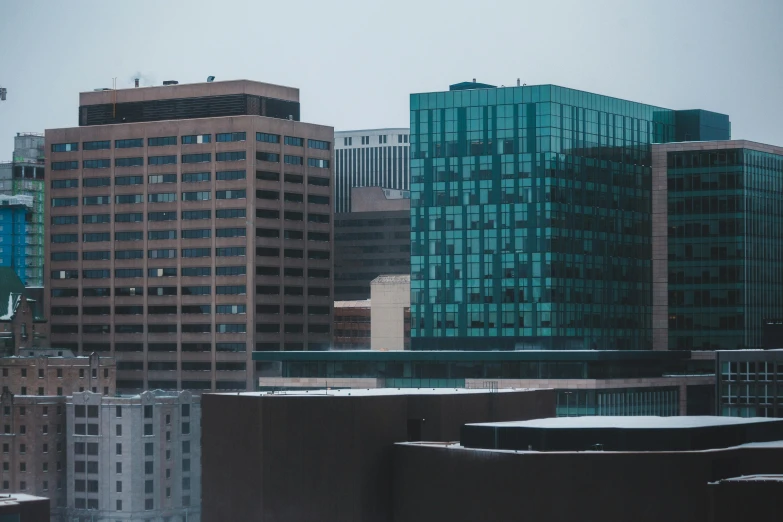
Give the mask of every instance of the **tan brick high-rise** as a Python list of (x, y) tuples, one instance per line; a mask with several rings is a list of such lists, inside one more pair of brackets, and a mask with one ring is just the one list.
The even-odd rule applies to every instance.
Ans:
[(46, 200), (46, 281), (52, 345), (84, 353), (114, 354), (117, 359), (118, 390), (160, 389), (225, 390), (254, 388), (252, 350), (316, 350), (329, 348), (332, 318), (332, 128), (299, 122), (298, 89), (242, 80), (236, 81), (80, 93), (80, 127), (46, 130), (48, 189)]

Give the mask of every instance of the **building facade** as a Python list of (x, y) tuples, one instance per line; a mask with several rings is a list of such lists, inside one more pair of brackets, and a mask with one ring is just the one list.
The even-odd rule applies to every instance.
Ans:
[(116, 365), (114, 359), (109, 357), (100, 357), (94, 353), (89, 356), (75, 356), (67, 350), (31, 350), (14, 357), (0, 357), (0, 371), (2, 375), (2, 391), (7, 391), (17, 396), (69, 396), (77, 392), (90, 391), (107, 395), (116, 394)]
[(783, 277), (778, 260), (783, 249), (783, 205), (779, 197), (783, 188), (783, 148), (739, 140), (655, 145), (653, 152), (653, 248), (655, 349), (724, 350), (763, 348), (766, 323), (783, 318)]
[(30, 349), (37, 349), (44, 345), (48, 342), (48, 325), (43, 317), (42, 304), (30, 296), (36, 292), (31, 289), (25, 287), (15, 270), (10, 267), (0, 267), (0, 357), (19, 355), (27, 355)]
[[(44, 216), (45, 160), (44, 135), (37, 133), (17, 133), (14, 139), (13, 161), (0, 163), (0, 195), (11, 196), (23, 196), (30, 201), (29, 205), (25, 202), (28, 209), (24, 216), (25, 220), (15, 227), (15, 233), (24, 233), (25, 241), (19, 250), (14, 251), (17, 260), (23, 260), (23, 264), (17, 264), (15, 268), (26, 287), (43, 287), (44, 255)], [(4, 254), (9, 245), (3, 245)], [(5, 229), (7, 224), (0, 224)]]
[(159, 521), (163, 520), (199, 522), (201, 501), (201, 411), (199, 398), (188, 392), (167, 394), (158, 390), (134, 396), (109, 397), (89, 392), (75, 393), (67, 402), (67, 510), (68, 520), (96, 520)]
[(118, 387), (123, 390), (161, 389), (220, 390), (245, 389), (255, 385), (250, 355), (253, 350), (325, 350), (331, 342), (332, 308), (332, 128), (299, 122), (298, 89), (242, 80), (225, 82), (81, 93), (79, 128), (46, 130), (52, 188), (47, 195), (47, 258), (52, 261), (45, 280), (50, 296), (52, 344), (82, 353), (88, 349), (118, 357)]
[(332, 349), (337, 350), (363, 350), (370, 349), (371, 341), (371, 303), (368, 299), (363, 301), (335, 301), (334, 306), (334, 333)]
[[(548, 85), (499, 88), (468, 82), (451, 86), (451, 91), (411, 94), (411, 284), (412, 350), (464, 349), (469, 350), (582, 349), (652, 349), (651, 195), (652, 187), (652, 144), (676, 141), (679, 111)], [(680, 118), (691, 139), (701, 139), (700, 133), (717, 129), (705, 115), (713, 115), (724, 139), (729, 139), (728, 117), (695, 110), (695, 117)]]
[(405, 191), (410, 190), (409, 151), (409, 128), (389, 128), (381, 129), (334, 132), (335, 164), (335, 202), (334, 209), (335, 213), (346, 213), (352, 211), (351, 190), (357, 187), (376, 186)]
[(260, 390), (270, 390), (337, 387), (342, 388), (480, 388), (499, 389), (520, 388), (556, 390), (557, 416), (587, 416), (700, 415), (715, 414), (715, 361), (690, 352), (614, 351), (374, 351), (299, 353), (254, 353), (254, 359), (260, 372), (258, 385)]
[(716, 394), (718, 415), (740, 417), (772, 417), (783, 418), (783, 350), (729, 350), (716, 352), (717, 378)]
[(383, 275), (373, 280), (371, 284), (371, 350), (410, 350), (410, 275), (399, 275), (395, 276)]
[(370, 283), (380, 275), (410, 275), (410, 201), (409, 192), (379, 187), (362, 187), (351, 189), (352, 212), (335, 214), (334, 233), (335, 258), (334, 263), (334, 286), (335, 298), (339, 300), (361, 300), (370, 298)]
[(35, 201), (32, 196), (14, 196), (0, 195), (0, 267), (11, 267), (20, 278), (25, 278), (27, 269), (27, 250), (28, 228)]

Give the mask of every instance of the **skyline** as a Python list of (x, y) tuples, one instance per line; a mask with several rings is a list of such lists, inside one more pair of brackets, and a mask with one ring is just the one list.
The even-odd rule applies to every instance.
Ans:
[(112, 85), (115, 76), (118, 88), (130, 88), (138, 75), (142, 85), (160, 85), (164, 79), (196, 84), (212, 74), (219, 80), (248, 79), (300, 88), (303, 121), (333, 126), (337, 130), (408, 127), (408, 94), (446, 90), (449, 84), (475, 79), (495, 85), (552, 84), (673, 109), (699, 108), (731, 115), (732, 137), (783, 146), (783, 131), (777, 123), (783, 116), (783, 103), (778, 95), (783, 84), (783, 70), (773, 66), (774, 50), (783, 46), (783, 36), (775, 30), (775, 22), (783, 18), (783, 3), (761, 0), (740, 4), (699, 0), (683, 5), (672, 0), (635, 2), (632, 6), (616, 0), (605, 0), (584, 5), (574, 0), (563, 0), (542, 6), (531, 3), (487, 2), (480, 11), (467, 1), (369, 5), (352, 0), (328, 3), (305, 2), (294, 7), (283, 5), (259, 5), (249, 2), (223, 2), (221, 11), (202, 14), (209, 4), (201, 1), (157, 4), (145, 1), (124, 5), (84, 1), (75, 5), (13, 2), (6, 6), (0, 24), (0, 85), (8, 89), (8, 99), (0, 104), (0, 161), (11, 160), (14, 133), (77, 125), (78, 93)]

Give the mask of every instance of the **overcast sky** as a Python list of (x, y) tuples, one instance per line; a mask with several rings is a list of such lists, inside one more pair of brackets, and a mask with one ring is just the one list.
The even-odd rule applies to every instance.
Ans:
[(498, 85), (551, 83), (675, 109), (701, 108), (730, 114), (734, 137), (783, 145), (783, 0), (387, 0), (272, 0), (106, 1), (0, 0), (0, 86), (8, 88), (8, 100), (0, 103), (0, 160), (11, 159), (14, 133), (77, 125), (78, 92), (111, 86), (113, 77), (118, 77), (118, 87), (132, 87), (132, 78), (140, 72), (144, 86), (170, 80), (201, 83), (210, 74), (221, 80), (242, 78), (299, 87), (303, 120), (344, 129), (408, 126), (408, 93), (446, 90), (450, 83), (472, 79)]

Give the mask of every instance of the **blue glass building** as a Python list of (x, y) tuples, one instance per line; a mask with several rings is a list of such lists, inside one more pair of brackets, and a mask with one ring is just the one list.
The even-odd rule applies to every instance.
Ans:
[(653, 143), (731, 138), (728, 116), (702, 111), (677, 111), (549, 85), (496, 88), (484, 84), (464, 83), (451, 86), (450, 92), (411, 94), (411, 280), (412, 350), (651, 349), (652, 345), (651, 204), (651, 148)]
[(26, 282), (27, 255), (26, 251), (28, 239), (27, 228), (30, 224), (29, 217), (33, 210), (33, 198), (29, 196), (0, 196), (0, 266), (12, 268), (23, 282)]

